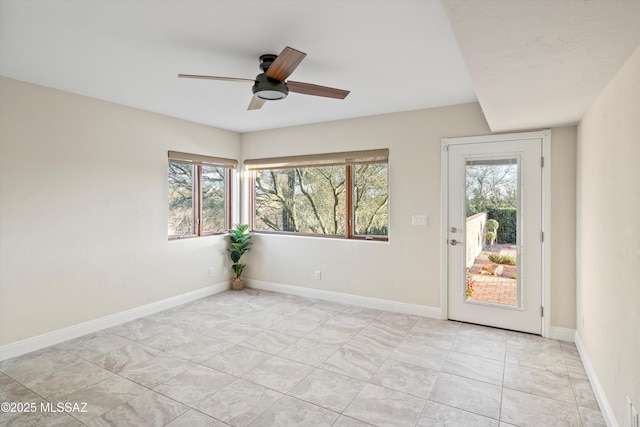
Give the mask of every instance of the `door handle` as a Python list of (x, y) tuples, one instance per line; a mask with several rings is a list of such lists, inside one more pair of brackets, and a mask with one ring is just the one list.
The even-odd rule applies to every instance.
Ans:
[(455, 240), (457, 239), (452, 239), (448, 242), (452, 245), (458, 245), (463, 243), (463, 242)]

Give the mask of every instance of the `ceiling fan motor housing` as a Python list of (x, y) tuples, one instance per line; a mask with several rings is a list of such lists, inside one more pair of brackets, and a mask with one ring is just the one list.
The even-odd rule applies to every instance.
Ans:
[(276, 58), (277, 58), (277, 55), (273, 54), (264, 54), (259, 57), (259, 63), (260, 61), (259, 68), (265, 73), (266, 73), (268, 69)]
[(284, 99), (288, 95), (289, 91), (285, 83), (274, 79), (268, 78), (265, 73), (261, 73), (256, 78), (255, 83), (252, 89), (255, 96), (265, 100), (275, 100)]

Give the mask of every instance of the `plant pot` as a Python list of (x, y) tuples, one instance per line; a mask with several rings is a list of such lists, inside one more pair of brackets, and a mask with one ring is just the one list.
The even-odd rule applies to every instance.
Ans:
[(244, 289), (244, 279), (240, 277), (237, 277), (232, 279), (232, 289), (235, 290), (240, 290)]

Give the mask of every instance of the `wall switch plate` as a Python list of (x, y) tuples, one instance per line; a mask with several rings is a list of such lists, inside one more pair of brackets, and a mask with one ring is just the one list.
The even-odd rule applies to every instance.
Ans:
[(428, 224), (428, 217), (425, 215), (413, 215), (412, 218), (412, 225), (417, 226), (427, 226)]
[(317, 280), (321, 280), (321, 271), (317, 270), (319, 271), (315, 271), (315, 279)]

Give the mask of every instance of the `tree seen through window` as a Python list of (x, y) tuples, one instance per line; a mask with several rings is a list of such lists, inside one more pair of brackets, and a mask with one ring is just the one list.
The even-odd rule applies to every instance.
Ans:
[[(374, 163), (338, 166), (298, 167), (282, 169), (256, 170), (255, 175), (255, 197), (254, 228), (259, 231), (280, 231), (319, 235), (331, 235), (387, 236), (388, 224), (388, 163)], [(348, 227), (349, 218), (354, 223), (352, 228)], [(347, 200), (351, 200), (351, 206), (347, 206)]]

